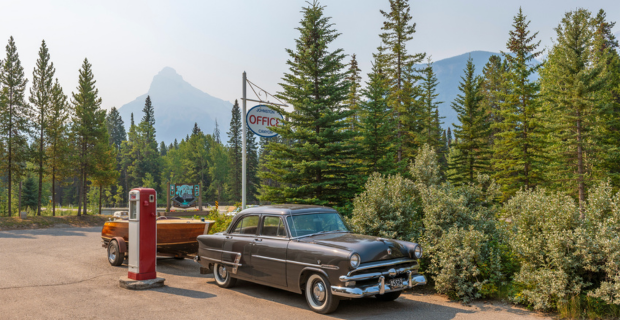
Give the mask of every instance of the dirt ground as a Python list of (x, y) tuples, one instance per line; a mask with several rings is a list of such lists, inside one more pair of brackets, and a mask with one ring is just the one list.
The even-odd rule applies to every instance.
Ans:
[(352, 319), (467, 319), (548, 319), (543, 315), (527, 311), (504, 303), (476, 303), (468, 307), (436, 294), (425, 294), (418, 291), (407, 292), (394, 302), (380, 302), (373, 298), (358, 299), (342, 301), (336, 313), (325, 316), (309, 311), (303, 296), (285, 291), (242, 281), (237, 287), (230, 289), (219, 288), (212, 279), (212, 275), (199, 275), (199, 265), (190, 260), (158, 259), (158, 276), (166, 278), (165, 287), (151, 290), (134, 291), (118, 288), (118, 278), (127, 275), (127, 266), (113, 267), (107, 263), (105, 249), (101, 247), (100, 227), (83, 228), (56, 228), (25, 230), (0, 231), (0, 319), (7, 319), (254, 319), (322, 319), (329, 318)]

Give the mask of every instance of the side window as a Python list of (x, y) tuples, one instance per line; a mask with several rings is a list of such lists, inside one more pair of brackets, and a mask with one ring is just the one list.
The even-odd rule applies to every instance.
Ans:
[(253, 215), (254, 216), (249, 216), (245, 217), (240, 221), (237, 224), (235, 228), (232, 233), (235, 234), (256, 234), (257, 228), (258, 228), (259, 216), (255, 216)]
[(268, 216), (263, 219), (263, 225), (261, 231), (261, 235), (267, 236), (278, 237), (285, 237), (286, 233), (283, 222), (279, 217)]

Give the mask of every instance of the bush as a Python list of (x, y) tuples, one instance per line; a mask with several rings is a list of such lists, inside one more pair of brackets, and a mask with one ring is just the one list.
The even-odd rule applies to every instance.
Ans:
[(409, 180), (399, 175), (384, 176), (378, 173), (373, 173), (365, 184), (365, 191), (356, 197), (353, 202), (353, 207), (351, 218), (347, 220), (353, 231), (357, 233), (395, 239), (405, 240), (418, 239), (421, 227), (420, 207), (416, 200), (414, 184)]
[(215, 221), (214, 225), (210, 228), (209, 234), (211, 234), (225, 231), (228, 227), (232, 221), (233, 217), (224, 213), (220, 213), (214, 206), (210, 211), (206, 219)]
[(584, 298), (575, 299), (585, 294), (590, 297), (609, 304), (620, 305), (620, 240), (617, 235), (620, 228), (620, 195), (612, 196), (610, 183), (604, 183), (592, 189), (584, 208), (584, 220), (579, 219), (579, 210), (574, 200), (569, 196), (559, 193), (546, 193), (544, 189), (520, 191), (504, 205), (504, 215), (513, 222), (510, 228), (510, 244), (515, 255), (522, 264), (522, 268), (515, 277), (515, 283), (520, 290), (513, 298), (515, 302), (527, 304), (538, 310), (566, 309), (570, 305), (580, 302)]

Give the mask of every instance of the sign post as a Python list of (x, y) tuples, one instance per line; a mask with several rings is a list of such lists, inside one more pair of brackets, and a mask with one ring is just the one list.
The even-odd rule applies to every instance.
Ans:
[[(242, 77), (243, 82), (242, 85), (242, 162), (242, 210), (246, 208), (246, 199), (247, 181), (246, 174), (247, 162), (246, 137), (248, 128), (255, 134), (262, 137), (274, 137), (279, 135), (269, 130), (269, 127), (278, 126), (283, 119), (281, 114), (265, 105), (258, 105), (254, 107), (247, 113), (247, 101), (252, 101), (262, 103), (283, 106), (287, 106), (283, 104), (279, 104), (257, 100), (247, 99), (246, 92), (246, 85), (248, 82), (246, 73), (244, 70)], [(267, 94), (267, 92), (261, 89), (263, 91)]]

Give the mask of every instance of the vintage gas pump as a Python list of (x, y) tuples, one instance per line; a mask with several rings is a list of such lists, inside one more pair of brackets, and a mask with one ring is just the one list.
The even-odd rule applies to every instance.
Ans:
[(129, 193), (129, 223), (128, 238), (129, 242), (128, 259), (128, 278), (135, 280), (147, 280), (156, 278), (157, 227), (156, 224), (157, 218), (156, 209), (157, 211), (156, 190), (149, 188), (134, 188)]

